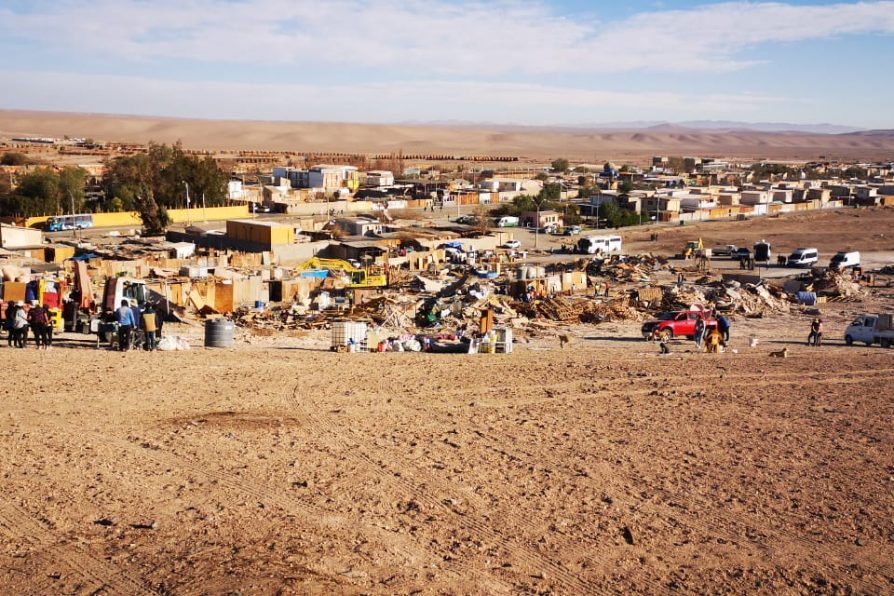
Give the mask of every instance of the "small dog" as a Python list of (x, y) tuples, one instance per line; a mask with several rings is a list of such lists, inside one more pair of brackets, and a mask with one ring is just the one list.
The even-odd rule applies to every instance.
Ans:
[(570, 338), (568, 335), (562, 334), (557, 336), (560, 344), (560, 348), (564, 349), (565, 345), (570, 343)]
[(786, 346), (782, 350), (773, 352), (770, 352), (770, 357), (785, 358), (787, 358), (787, 354), (788, 350)]
[(752, 337), (749, 342), (749, 347), (753, 348), (757, 346), (758, 344), (758, 338)]

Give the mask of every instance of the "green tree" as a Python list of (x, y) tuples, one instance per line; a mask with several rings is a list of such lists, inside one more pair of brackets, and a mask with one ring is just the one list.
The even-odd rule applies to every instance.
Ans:
[(616, 201), (612, 198), (608, 198), (601, 202), (598, 210), (599, 218), (609, 222), (609, 223), (614, 226), (622, 213)]
[(553, 183), (551, 184), (545, 184), (538, 196), (539, 196), (549, 202), (555, 202), (561, 200), (562, 186), (559, 184)]
[(29, 159), (25, 154), (18, 152), (8, 152), (0, 156), (0, 165), (11, 166), (19, 166), (31, 163)]
[(22, 176), (16, 189), (15, 193), (24, 199), (25, 203), (23, 206), (26, 212), (24, 215), (55, 215), (61, 213), (60, 202), (61, 194), (59, 177), (57, 173), (48, 168), (39, 168)]
[(83, 211), (87, 172), (82, 168), (75, 166), (65, 166), (58, 175), (60, 197), (64, 211), (73, 209), (73, 213), (77, 213)]
[(551, 162), (551, 167), (553, 171), (560, 173), (566, 173), (569, 169), (569, 163), (567, 159), (562, 158), (558, 158)]
[(148, 189), (144, 189), (144, 192), (140, 193), (136, 202), (137, 210), (143, 223), (144, 229), (147, 235), (156, 235), (164, 233), (166, 226), (170, 224), (170, 219), (165, 208), (157, 204), (154, 197), (154, 193)]
[(625, 180), (619, 183), (618, 188), (619, 192), (626, 194), (631, 192), (634, 190), (634, 186), (632, 182), (628, 180)]
[(580, 225), (582, 222), (582, 218), (580, 214), (580, 208), (574, 204), (565, 206), (563, 217), (563, 223), (565, 226), (576, 225)]

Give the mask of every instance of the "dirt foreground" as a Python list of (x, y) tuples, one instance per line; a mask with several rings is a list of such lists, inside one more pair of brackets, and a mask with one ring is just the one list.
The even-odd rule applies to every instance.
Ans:
[[(894, 589), (894, 406), (888, 389), (894, 368), (891, 350), (834, 345), (817, 349), (802, 347), (798, 320), (750, 349), (748, 337), (759, 330), (736, 328), (731, 351), (720, 355), (695, 354), (680, 341), (665, 358), (637, 337), (636, 325), (587, 327), (564, 351), (547, 339), (521, 344), (512, 355), (330, 354), (312, 342), (282, 339), (223, 350), (126, 354), (60, 346), (49, 352), (1, 348), (10, 374), (0, 401), (0, 445), (4, 454), (0, 495), (0, 583), (6, 593), (120, 594), (425, 593), (603, 593), (608, 592), (891, 593)], [(787, 345), (788, 359), (768, 357)]]

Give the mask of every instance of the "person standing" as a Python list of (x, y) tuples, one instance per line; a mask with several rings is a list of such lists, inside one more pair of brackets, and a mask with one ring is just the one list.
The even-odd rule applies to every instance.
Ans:
[(42, 349), (44, 345), (45, 329), (49, 321), (43, 308), (39, 305), (37, 301), (33, 301), (28, 312), (28, 320), (34, 339), (37, 349)]
[(7, 338), (9, 347), (12, 347), (14, 343), (14, 326), (16, 307), (16, 303), (13, 301), (9, 301), (5, 312), (4, 327), (8, 334)]
[(46, 322), (44, 329), (43, 344), (44, 342), (44, 349), (48, 350), (52, 348), (53, 334), (53, 322), (52, 315), (48, 306), (46, 305), (39, 307), (44, 311), (44, 315)]
[(811, 324), (811, 328), (810, 333), (807, 340), (807, 345), (819, 346), (821, 343), (821, 339), (823, 328), (822, 322), (820, 318), (816, 316)]
[(696, 321), (695, 326), (695, 330), (694, 339), (697, 349), (700, 350), (702, 349), (702, 345), (705, 332), (705, 322), (703, 318), (699, 317)]
[(729, 319), (726, 316), (722, 315), (717, 318), (718, 323), (717, 327), (721, 334), (723, 343), (725, 344), (729, 342), (731, 323)]
[(135, 326), (135, 322), (132, 310), (129, 306), (128, 300), (123, 299), (120, 306), (116, 312), (116, 318), (118, 325), (118, 338), (119, 350), (125, 351), (129, 350), (132, 333)]
[(155, 343), (157, 327), (157, 319), (155, 310), (151, 304), (147, 304), (142, 313), (141, 321), (143, 332), (144, 330), (144, 349), (148, 351), (154, 351), (156, 345)]
[(23, 302), (17, 302), (14, 322), (14, 339), (15, 347), (20, 348), (24, 348), (27, 337), (29, 323), (28, 322), (28, 315)]

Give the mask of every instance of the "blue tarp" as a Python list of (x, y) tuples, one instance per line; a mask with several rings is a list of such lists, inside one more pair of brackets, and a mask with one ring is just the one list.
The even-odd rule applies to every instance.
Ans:
[(304, 271), (300, 273), (300, 277), (305, 278), (312, 278), (325, 279), (328, 275), (329, 271), (324, 269), (319, 270), (314, 270)]
[(813, 306), (816, 304), (817, 296), (815, 292), (799, 291), (797, 295), (797, 299), (798, 303), (809, 306)]

